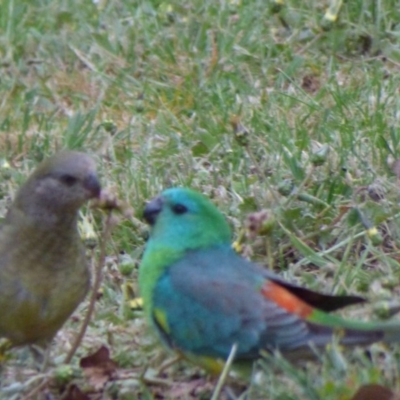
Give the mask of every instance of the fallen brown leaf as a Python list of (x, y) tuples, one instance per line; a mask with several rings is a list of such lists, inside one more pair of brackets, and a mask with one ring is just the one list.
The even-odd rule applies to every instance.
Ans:
[(81, 391), (78, 386), (74, 385), (72, 385), (68, 387), (67, 391), (63, 396), (63, 400), (90, 400), (90, 397), (86, 394)]
[(108, 381), (112, 379), (116, 370), (118, 366), (116, 362), (110, 358), (110, 353), (109, 349), (105, 346), (101, 346), (96, 352), (86, 357), (83, 357), (80, 361), (80, 366), (83, 370), (84, 374), (88, 379), (93, 386), (95, 390), (99, 390), (103, 388)]
[(381, 385), (377, 384), (367, 384), (369, 385), (364, 385), (358, 389), (358, 390), (355, 394), (350, 400), (399, 400), (400, 396), (395, 394), (393, 391)]

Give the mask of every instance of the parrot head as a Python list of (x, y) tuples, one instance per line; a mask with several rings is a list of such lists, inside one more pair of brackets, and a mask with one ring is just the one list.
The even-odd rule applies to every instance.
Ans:
[(179, 250), (187, 250), (223, 244), (229, 244), (231, 239), (231, 231), (229, 226), (223, 215), (219, 211), (207, 198), (200, 194), (189, 189), (183, 188), (172, 188), (166, 190), (147, 204), (144, 211), (144, 217), (151, 226), (150, 242), (155, 241), (164, 246), (173, 248)]
[(29, 214), (42, 214), (44, 210), (55, 213), (76, 213), (82, 205), (92, 198), (99, 197), (101, 189), (97, 176), (95, 162), (86, 154), (75, 151), (66, 151), (57, 154), (43, 161), (36, 169), (17, 193), (15, 203), (20, 209)]

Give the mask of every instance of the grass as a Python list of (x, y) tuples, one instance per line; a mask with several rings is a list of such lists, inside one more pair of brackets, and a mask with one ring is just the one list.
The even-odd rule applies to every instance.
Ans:
[[(137, 378), (146, 367), (149, 375), (168, 355), (146, 329), (140, 310), (132, 310), (127, 301), (137, 295), (137, 268), (146, 238), (146, 226), (140, 222), (144, 202), (168, 186), (189, 186), (210, 196), (231, 222), (237, 239), (246, 228), (248, 214), (267, 209), (261, 220), (268, 228), (262, 235), (246, 231), (242, 243), (244, 253), (278, 271), (288, 279), (324, 292), (362, 294), (372, 303), (346, 314), (355, 318), (376, 318), (390, 314), (390, 307), (396, 307), (400, 290), (398, 163), (400, 136), (399, 123), (400, 11), (395, 0), (379, 2), (355, 0), (344, 5), (339, 22), (328, 32), (318, 27), (327, 3), (289, 0), (280, 12), (291, 27), (286, 30), (264, 0), (199, 1), (85, 1), (5, 0), (0, 3), (0, 154), (11, 167), (2, 166), (0, 188), (3, 210), (16, 189), (40, 160), (62, 148), (81, 149), (96, 156), (103, 183), (134, 208), (134, 219), (120, 221), (108, 246), (104, 280), (95, 316), (72, 364), (67, 377), (52, 383), (53, 396), (60, 396), (69, 381), (95, 397), (103, 389), (105, 398), (133, 399), (178, 398), (210, 398), (214, 386), (195, 385), (205, 374), (184, 362), (177, 363), (148, 385)], [(360, 349), (345, 351), (335, 345), (316, 362), (297, 367), (275, 357), (260, 363), (256, 378), (246, 391), (248, 399), (350, 399), (357, 386), (375, 381), (399, 390), (398, 347), (371, 346), (367, 353)], [(118, 377), (99, 389), (78, 369), (78, 359), (97, 349), (105, 343), (120, 366)], [(18, 398), (24, 380), (37, 377), (23, 351), (18, 351), (4, 364), (1, 398)], [(84, 303), (59, 334), (53, 348), (55, 364), (62, 362), (88, 303)], [(99, 232), (101, 228), (100, 215), (88, 210), (84, 214)]]

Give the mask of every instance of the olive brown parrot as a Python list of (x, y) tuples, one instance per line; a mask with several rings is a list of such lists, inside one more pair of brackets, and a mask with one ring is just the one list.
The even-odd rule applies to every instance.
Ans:
[(90, 275), (83, 245), (77, 229), (78, 211), (90, 199), (98, 197), (101, 189), (96, 173), (95, 163), (88, 155), (74, 151), (65, 151), (48, 158), (40, 164), (18, 191), (6, 215), (0, 230), (0, 336), (9, 339), (14, 346), (29, 344), (46, 345), (53, 337), (84, 298), (89, 289)]

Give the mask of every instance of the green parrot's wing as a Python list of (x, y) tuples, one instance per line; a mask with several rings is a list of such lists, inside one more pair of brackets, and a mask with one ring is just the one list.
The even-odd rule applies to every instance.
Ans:
[[(195, 354), (226, 358), (234, 342), (238, 344), (238, 358), (253, 358), (258, 356), (261, 349), (281, 348), (283, 350), (299, 347), (306, 344), (313, 336), (313, 332), (308, 323), (300, 317), (290, 312), (264, 297), (260, 290), (265, 282), (264, 276), (249, 263), (231, 252), (217, 248), (213, 249), (189, 252), (184, 258), (167, 269), (155, 288), (153, 299), (153, 317), (163, 336), (170, 346)], [(319, 331), (319, 339), (327, 341), (331, 336), (331, 329), (325, 329), (326, 336), (322, 327)], [(219, 260), (215, 264), (212, 260)]]

